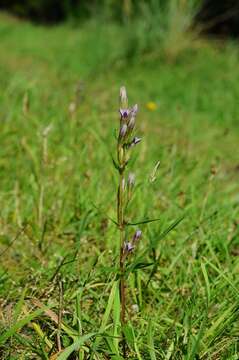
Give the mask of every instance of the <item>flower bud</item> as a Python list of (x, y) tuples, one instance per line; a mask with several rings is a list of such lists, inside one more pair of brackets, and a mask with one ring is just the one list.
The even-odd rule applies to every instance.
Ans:
[(118, 160), (120, 165), (122, 165), (124, 162), (124, 151), (123, 147), (120, 146), (119, 150), (118, 151)]
[(135, 175), (133, 173), (129, 173), (127, 183), (127, 188), (128, 192), (127, 193), (127, 198), (129, 202), (132, 196), (132, 192), (135, 182)]
[(122, 189), (124, 192), (125, 188), (125, 178), (123, 178), (122, 181)]
[(142, 231), (141, 230), (137, 230), (134, 235), (133, 238), (132, 243), (133, 241), (133, 244), (138, 241), (141, 237), (142, 235)]
[(119, 138), (122, 139), (126, 136), (128, 128), (126, 124), (123, 124), (121, 128), (120, 129)]
[(143, 139), (136, 137), (135, 136), (130, 144), (131, 147), (136, 145)]
[(124, 245), (125, 252), (128, 253), (134, 250), (134, 245), (133, 247), (132, 243), (128, 242), (125, 242)]
[(120, 111), (120, 116), (121, 120), (127, 120), (130, 113), (130, 110), (126, 108), (120, 108), (119, 113)]
[(127, 108), (128, 106), (128, 101), (126, 89), (123, 85), (120, 89), (120, 106), (123, 107)]
[(136, 117), (132, 116), (129, 121), (128, 124), (128, 128), (131, 130), (133, 130), (135, 126), (135, 118)]
[(131, 112), (132, 117), (135, 117), (138, 111), (138, 105), (136, 104), (132, 107)]

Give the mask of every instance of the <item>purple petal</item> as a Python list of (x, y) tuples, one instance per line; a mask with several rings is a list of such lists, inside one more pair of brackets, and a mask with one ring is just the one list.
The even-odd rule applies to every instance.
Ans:
[(129, 114), (130, 114), (130, 110), (128, 109), (120, 109), (119, 111), (122, 119), (124, 119), (128, 118)]
[(142, 234), (142, 231), (141, 230), (137, 230), (134, 235), (133, 238), (133, 243), (137, 241), (141, 238)]
[(125, 247), (125, 251), (129, 253), (130, 252), (134, 250), (134, 246), (129, 242), (125, 242), (124, 247)]

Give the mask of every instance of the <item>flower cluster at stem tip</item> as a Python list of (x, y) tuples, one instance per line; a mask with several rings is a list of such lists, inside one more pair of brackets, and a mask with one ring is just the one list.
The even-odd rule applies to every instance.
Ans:
[[(119, 111), (120, 115), (120, 128), (118, 138), (118, 143), (120, 148), (119, 154), (122, 155), (123, 151), (127, 156), (127, 150), (136, 145), (142, 140), (138, 137), (133, 137), (133, 131), (135, 127), (136, 117), (138, 110), (138, 106), (136, 103), (132, 108), (128, 108), (128, 101), (125, 87), (121, 87), (120, 92), (120, 107)], [(127, 157), (120, 156), (118, 160), (121, 167), (125, 165), (124, 159), (127, 161)]]

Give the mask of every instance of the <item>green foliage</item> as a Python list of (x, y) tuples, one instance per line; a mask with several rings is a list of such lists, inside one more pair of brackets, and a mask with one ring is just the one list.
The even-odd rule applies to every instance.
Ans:
[(126, 25), (128, 50), (127, 55), (130, 58), (146, 53), (151, 52), (156, 49), (159, 53), (166, 54), (168, 58), (174, 60), (182, 51), (191, 47), (193, 42), (197, 36), (197, 31), (194, 25), (194, 19), (200, 7), (201, 1), (187, 1), (175, 0), (165, 1), (151, 0), (140, 4), (138, 15), (131, 18), (129, 22)]
[[(64, 0), (55, 2), (55, 0), (47, 1), (43, 0), (39, 1), (27, 0), (21, 2), (12, 0), (12, 2), (5, 4), (15, 13), (25, 17), (28, 17), (45, 22), (50, 21), (56, 21), (66, 19), (72, 27), (80, 29), (84, 20), (90, 19), (89, 32), (89, 36), (101, 36), (105, 39), (112, 37), (110, 44), (114, 44), (115, 49), (110, 49), (109, 56), (114, 58), (115, 51), (117, 54), (117, 58), (131, 60), (139, 57), (145, 54), (151, 54), (156, 51), (159, 54), (166, 55), (168, 59), (174, 61), (182, 52), (191, 48), (197, 37), (199, 31), (196, 27), (194, 23), (195, 16), (199, 11), (201, 4), (201, 0), (146, 0), (137, 1), (129, 0), (120, 1), (116, 0), (92, 1), (81, 1), (71, 2)], [(91, 31), (91, 27), (97, 27), (99, 34)], [(104, 51), (104, 47), (97, 47), (98, 52)], [(89, 38), (85, 45), (87, 52)], [(97, 39), (90, 39), (93, 43)], [(111, 23), (110, 30), (107, 24)], [(117, 42), (112, 41), (117, 37)], [(89, 48), (92, 49), (91, 43)]]

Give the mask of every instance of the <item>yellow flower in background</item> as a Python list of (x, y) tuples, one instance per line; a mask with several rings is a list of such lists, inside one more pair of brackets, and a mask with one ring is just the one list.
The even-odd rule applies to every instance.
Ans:
[(146, 104), (146, 108), (151, 111), (153, 111), (157, 110), (158, 106), (155, 102), (151, 101), (150, 101)]

